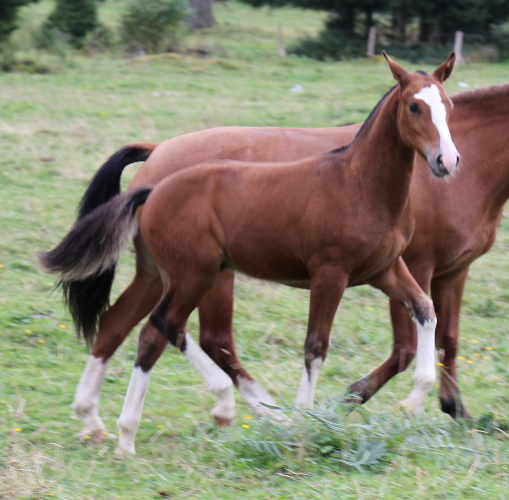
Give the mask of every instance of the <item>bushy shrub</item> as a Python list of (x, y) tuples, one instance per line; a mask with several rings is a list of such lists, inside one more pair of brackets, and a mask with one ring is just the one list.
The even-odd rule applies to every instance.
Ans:
[(99, 23), (95, 29), (87, 34), (83, 41), (83, 50), (87, 55), (91, 55), (102, 52), (115, 50), (118, 46), (118, 40), (113, 31), (103, 24)]
[(287, 51), (290, 54), (294, 54), (320, 60), (338, 60), (351, 59), (361, 57), (366, 54), (366, 39), (358, 38), (344, 31), (332, 29), (324, 29), (316, 39), (305, 39), (290, 47)]
[(122, 40), (129, 51), (143, 51), (147, 53), (155, 53), (175, 48), (178, 42), (179, 35), (181, 35), (182, 22), (188, 14), (187, 0), (131, 0), (122, 19), (121, 28)]
[(44, 36), (50, 39), (57, 33), (63, 34), (74, 47), (78, 48), (82, 47), (85, 36), (96, 28), (98, 24), (97, 19), (96, 0), (57, 0), (55, 10), (51, 13), (43, 27)]

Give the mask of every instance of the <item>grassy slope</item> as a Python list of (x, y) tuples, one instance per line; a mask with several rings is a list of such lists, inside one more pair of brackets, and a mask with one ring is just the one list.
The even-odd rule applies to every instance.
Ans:
[[(2, 150), (0, 244), (0, 324), (4, 341), (0, 356), (0, 419), (2, 459), (0, 498), (235, 498), (269, 499), (304, 498), (504, 498), (508, 485), (508, 438), (458, 432), (437, 409), (435, 389), (427, 404), (427, 418), (450, 429), (455, 447), (464, 445), (478, 451), (453, 461), (435, 450), (415, 454), (400, 449), (393, 457), (396, 463), (380, 472), (347, 472), (333, 463), (312, 458), (290, 456), (274, 464), (261, 465), (238, 444), (257, 427), (241, 428), (249, 411), (240, 401), (235, 429), (214, 431), (207, 417), (212, 401), (200, 379), (177, 353), (168, 351), (158, 365), (149, 391), (138, 439), (138, 459), (114, 460), (111, 441), (99, 447), (80, 444), (73, 435), (81, 429), (69, 406), (87, 355), (84, 346), (76, 342), (69, 317), (60, 304), (58, 293), (51, 294), (53, 279), (37, 272), (33, 252), (51, 247), (66, 233), (87, 180), (107, 156), (124, 144), (136, 140), (156, 141), (201, 128), (230, 124), (251, 125), (330, 126), (362, 120), (393, 82), (384, 62), (360, 61), (336, 64), (275, 57), (277, 24), (281, 24), (287, 40), (320, 27), (320, 15), (293, 10), (257, 11), (235, 3), (215, 4), (218, 27), (188, 39), (189, 46), (210, 48), (214, 54), (209, 59), (171, 55), (132, 60), (71, 56), (58, 72), (46, 75), (0, 74), (0, 133)], [(508, 413), (507, 341), (509, 265), (509, 223), (506, 217), (494, 251), (473, 266), (462, 313), (461, 380), (468, 408), (478, 416), (492, 410), (500, 419)], [(237, 282), (235, 327), (242, 359), (256, 377), (282, 401), (292, 401), (298, 382), (307, 311), (307, 293), (241, 278)], [(318, 400), (343, 393), (348, 383), (378, 364), (388, 352), (391, 337), (385, 299), (370, 288), (348, 290), (333, 330), (333, 344), (318, 387)], [(102, 397), (102, 414), (110, 430), (114, 430), (135, 355), (137, 334), (133, 334), (113, 359)], [(453, 94), (462, 80), (472, 87), (509, 81), (508, 64), (459, 67), (445, 87)], [(410, 371), (389, 384), (366, 408), (371, 415), (397, 414), (396, 402), (406, 394), (412, 380)], [(132, 256), (126, 254), (114, 289), (117, 295), (132, 277)], [(101, 5), (103, 20), (114, 27), (122, 1), (110, 0)], [(51, 8), (51, 2), (43, 1), (30, 7), (39, 17)], [(304, 93), (288, 92), (295, 83), (304, 86)], [(495, 454), (483, 459), (481, 450)]]

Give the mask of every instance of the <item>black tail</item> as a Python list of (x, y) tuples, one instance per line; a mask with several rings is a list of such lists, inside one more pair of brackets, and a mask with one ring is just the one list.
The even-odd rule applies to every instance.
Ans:
[(118, 195), (77, 221), (57, 247), (46, 253), (39, 253), (40, 263), (47, 272), (60, 274), (60, 284), (65, 292), (68, 306), (72, 315), (78, 334), (82, 334), (89, 345), (94, 340), (97, 329), (97, 324), (104, 310), (96, 307), (99, 300), (103, 300), (105, 282), (109, 278), (108, 288), (113, 280), (115, 266), (122, 251), (129, 239), (137, 231), (136, 209), (144, 203), (153, 188), (149, 186)]
[[(81, 279), (61, 279), (59, 284), (62, 288), (65, 303), (73, 318), (78, 336), (82, 335), (89, 346), (95, 338), (99, 321), (102, 316), (109, 306), (109, 298), (115, 274), (115, 264), (111, 264), (111, 266), (96, 273)], [(120, 181), (123, 170), (127, 165), (140, 161), (145, 161), (156, 147), (158, 143), (139, 143), (126, 146), (115, 153), (102, 165), (91, 181), (79, 205), (79, 212), (76, 224), (96, 208), (106, 203), (120, 193)]]
[(79, 207), (78, 220), (82, 218), (99, 206), (105, 203), (115, 196), (120, 193), (120, 182), (122, 173), (126, 166), (136, 162), (147, 160), (150, 155), (159, 143), (137, 143), (135, 144), (127, 145), (116, 152), (102, 165), (90, 182), (86, 191), (80, 202)]

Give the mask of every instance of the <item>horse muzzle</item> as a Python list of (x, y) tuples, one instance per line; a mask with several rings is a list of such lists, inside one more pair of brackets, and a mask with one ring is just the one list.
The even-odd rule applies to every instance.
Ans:
[(443, 148), (438, 154), (429, 155), (427, 159), (433, 173), (437, 177), (444, 177), (453, 173), (459, 164), (460, 158), (459, 154), (452, 142), (447, 148)]

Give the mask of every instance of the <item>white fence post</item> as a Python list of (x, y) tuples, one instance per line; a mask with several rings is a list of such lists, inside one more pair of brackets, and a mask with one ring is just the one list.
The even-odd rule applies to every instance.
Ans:
[(372, 26), (369, 29), (368, 37), (367, 52), (367, 56), (372, 58), (375, 54), (376, 31), (376, 27)]
[(454, 51), (456, 55), (456, 64), (460, 64), (464, 63), (464, 60), (462, 54), (462, 49), (464, 33), (461, 31), (456, 31), (455, 36), (454, 47)]

